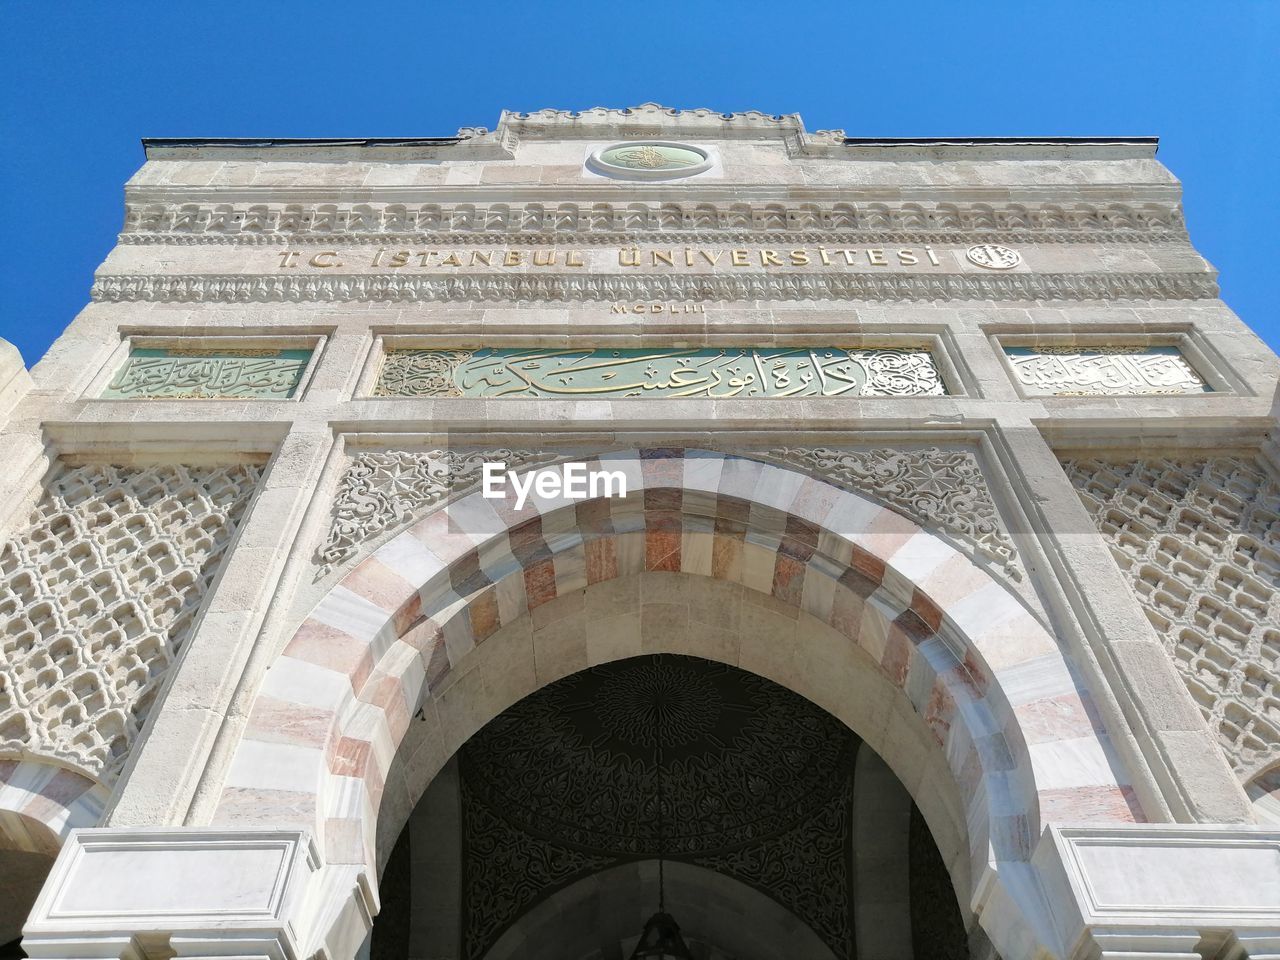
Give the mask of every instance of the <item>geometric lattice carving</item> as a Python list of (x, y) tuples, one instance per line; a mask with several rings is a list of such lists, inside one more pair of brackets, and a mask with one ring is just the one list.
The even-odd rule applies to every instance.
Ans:
[(1116, 463), (1082, 460), (1065, 462), (1067, 472), (1150, 619), (1164, 639), (1171, 656), (1234, 768), (1244, 780), (1280, 758), (1280, 486), (1257, 462), (1239, 457), (1188, 461), (1155, 459)]
[(329, 533), (316, 555), (324, 572), (354, 556), (362, 542), (404, 523), (423, 508), (442, 502), (453, 494), (480, 483), (484, 462), (502, 462), (510, 469), (517, 465), (532, 465), (553, 461), (558, 454), (495, 449), (484, 451), (437, 450), (418, 452), (398, 451), (357, 453), (349, 465), (338, 486)]
[(1017, 378), (1027, 394), (1033, 396), (1063, 396), (1181, 394), (1201, 394), (1212, 390), (1175, 346), (1039, 346), (1035, 347), (1006, 347), (1006, 354)]
[(970, 450), (929, 448), (916, 450), (884, 449), (779, 448), (767, 452), (769, 459), (797, 466), (824, 481), (863, 493), (894, 508), (925, 527), (953, 537), (1003, 568), (1006, 575), (1016, 580), (1022, 578), (1014, 543), (1004, 528), (977, 458)]
[(441, 350), (392, 350), (385, 356), (374, 391), (377, 396), (556, 398), (608, 397), (625, 398), (745, 398), (899, 396), (939, 396), (947, 391), (927, 349), (767, 348), (723, 347), (715, 348), (582, 349), (566, 350), (491, 348), (475, 351)]
[(103, 398), (134, 399), (201, 399), (234, 398), (284, 399), (292, 396), (311, 357), (311, 350), (246, 349), (242, 350), (212, 349), (135, 349), (102, 393)]
[(5, 625), (0, 647), (0, 754), (43, 757), (62, 761), (105, 781), (117, 773), (156, 698), (167, 670), (184, 641), (263, 469), (256, 465), (123, 467), (97, 464), (62, 469), (53, 479), (25, 525), (0, 551), (0, 622)]

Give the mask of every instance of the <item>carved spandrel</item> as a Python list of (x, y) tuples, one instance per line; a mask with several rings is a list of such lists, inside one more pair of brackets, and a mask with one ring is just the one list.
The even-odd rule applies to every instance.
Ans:
[(768, 398), (941, 396), (947, 391), (928, 349), (774, 348), (733, 347), (566, 350), (497, 348), (472, 351), (448, 350), (391, 350), (386, 355), (374, 389), (376, 396), (575, 399), (580, 398)]
[(1212, 390), (1175, 346), (1151, 346), (1117, 345), (1088, 347), (1067, 346), (1007, 347), (1006, 352), (1018, 381), (1029, 394), (1040, 396), (1090, 396), (1161, 395), (1202, 394)]
[(288, 399), (293, 397), (313, 352), (308, 349), (200, 349), (196, 348), (140, 349), (133, 351), (102, 393), (104, 399)]

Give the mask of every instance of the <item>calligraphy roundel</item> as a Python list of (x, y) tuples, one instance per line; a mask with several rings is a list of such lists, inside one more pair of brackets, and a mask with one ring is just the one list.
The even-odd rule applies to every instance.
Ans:
[[(621, 855), (654, 855), (661, 840), (670, 855), (697, 856), (774, 835), (809, 818), (843, 788), (858, 738), (825, 711), (772, 682), (737, 669), (691, 657), (664, 655), (631, 659), (586, 670), (551, 685), (513, 706), (477, 733), (462, 751), (462, 764), (469, 789), (512, 824), (531, 834)], [(662, 817), (656, 816), (661, 769)], [(659, 822), (666, 822), (665, 837), (659, 837)]]
[(609, 145), (593, 152), (588, 159), (588, 167), (597, 173), (622, 179), (661, 180), (689, 177), (706, 171), (712, 166), (712, 159), (708, 151), (698, 147), (665, 141), (643, 141)]

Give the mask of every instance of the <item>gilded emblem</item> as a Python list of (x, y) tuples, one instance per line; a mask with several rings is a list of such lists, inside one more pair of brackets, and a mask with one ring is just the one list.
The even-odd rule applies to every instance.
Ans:
[(979, 244), (969, 247), (966, 253), (968, 261), (985, 268), (1002, 270), (1010, 269), (1019, 265), (1022, 261), (1022, 257), (1016, 250), (997, 244)]
[(662, 179), (684, 177), (703, 172), (711, 167), (711, 159), (706, 150), (684, 144), (652, 141), (648, 142), (616, 144), (602, 148), (591, 155), (588, 165), (598, 173), (633, 179)]

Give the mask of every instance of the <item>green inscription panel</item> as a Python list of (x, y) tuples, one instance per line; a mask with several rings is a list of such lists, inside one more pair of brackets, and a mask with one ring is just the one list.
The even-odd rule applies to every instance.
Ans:
[(516, 348), (490, 348), (475, 350), (404, 349), (387, 351), (374, 390), (375, 396), (505, 398), (753, 398), (903, 396), (935, 396), (947, 393), (929, 351), (921, 349), (772, 348), (680, 348), (559, 350)]
[(313, 352), (308, 349), (172, 349), (135, 349), (102, 394), (105, 399), (287, 399), (293, 396)]

